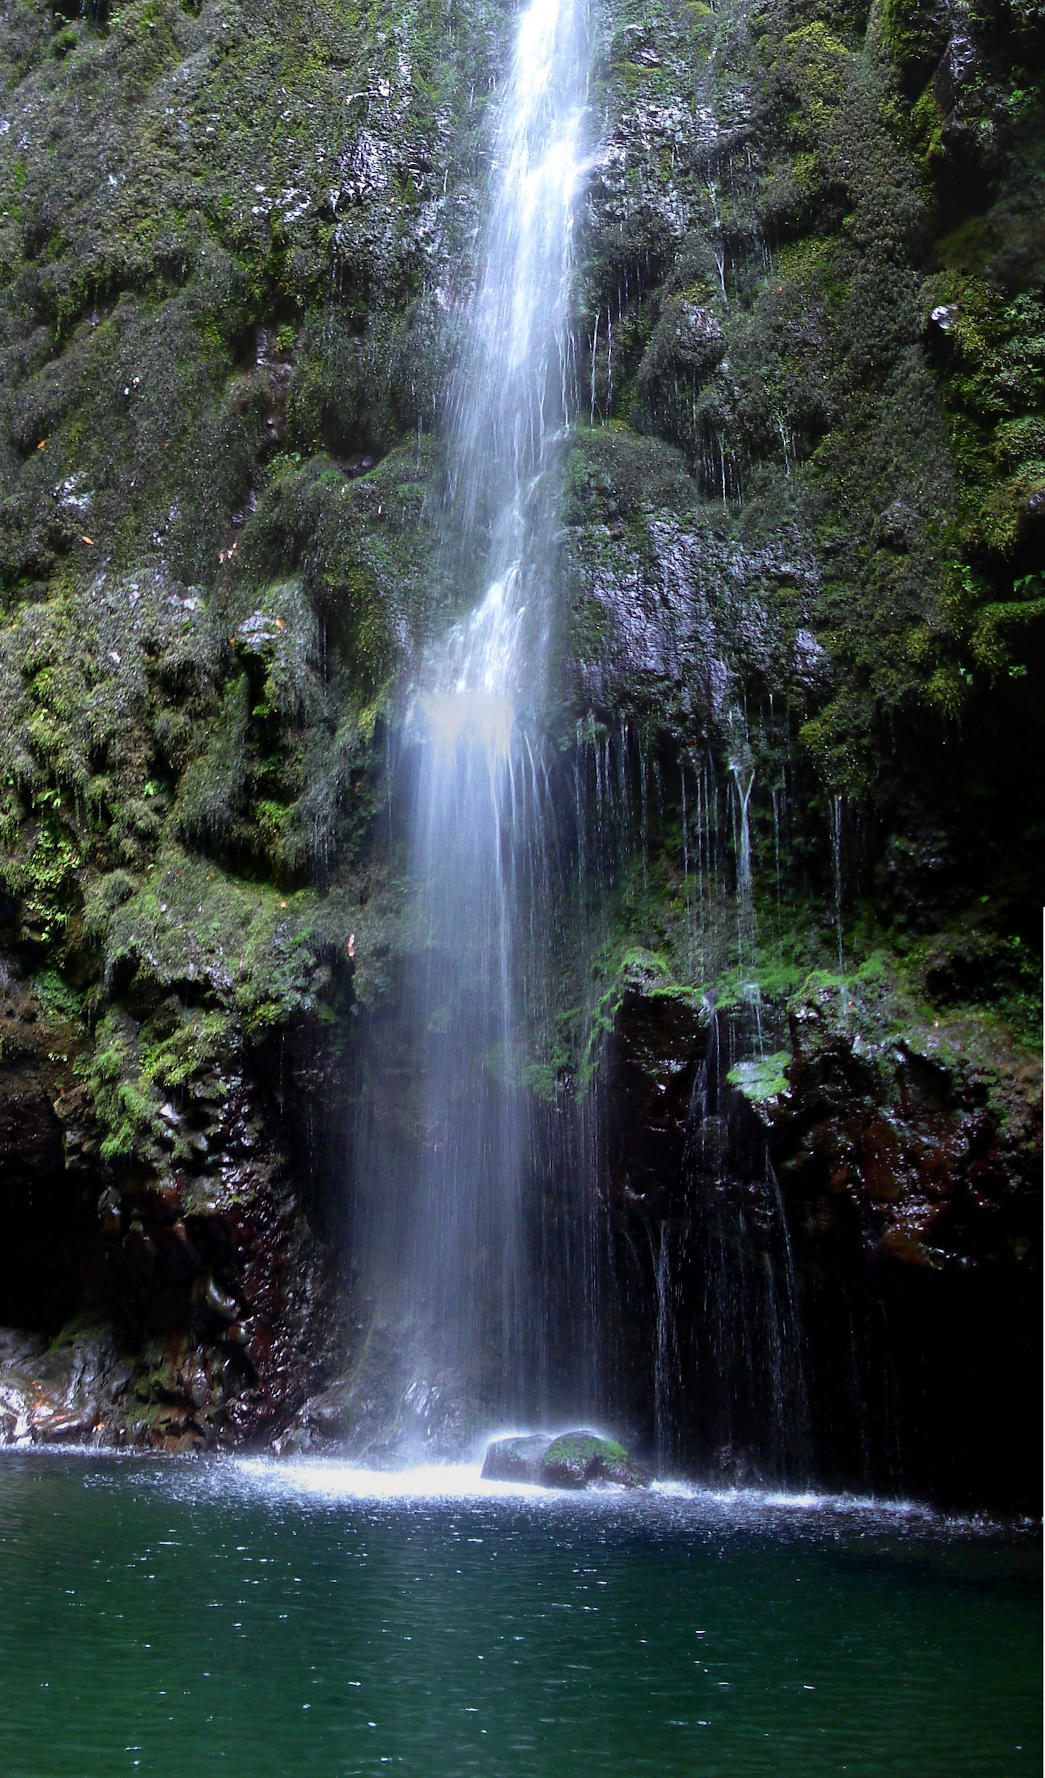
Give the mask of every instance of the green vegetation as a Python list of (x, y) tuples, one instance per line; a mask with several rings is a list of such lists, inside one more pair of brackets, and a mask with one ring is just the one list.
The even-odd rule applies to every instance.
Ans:
[(748, 1099), (755, 1102), (775, 1097), (787, 1091), (788, 1082), (786, 1070), (790, 1060), (790, 1052), (781, 1050), (763, 1058), (741, 1062), (727, 1073), (727, 1084), (737, 1089)]

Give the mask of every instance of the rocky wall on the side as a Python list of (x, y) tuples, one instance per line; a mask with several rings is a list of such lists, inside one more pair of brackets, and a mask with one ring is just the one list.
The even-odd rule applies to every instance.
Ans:
[[(607, 1121), (605, 1175), (612, 1220), (632, 1259), (636, 1336), (629, 1347), (635, 1397), (648, 1405), (655, 1399), (658, 1343), (671, 1351), (675, 1449), (680, 1456), (750, 1481), (772, 1477), (782, 1443), (787, 1471), (885, 1492), (904, 1489), (962, 1503), (1031, 1506), (1037, 1457), (1040, 1137), (1040, 1076), (1033, 1056), (1014, 1056), (1010, 1034), (991, 1017), (932, 1008), (921, 997), (924, 985), (879, 953), (848, 974), (815, 970), (783, 1000), (702, 1002), (653, 956), (633, 958), (619, 985), (602, 1055)], [(765, 1321), (768, 1308), (794, 1370), (785, 1383), (753, 1373), (742, 1329)], [(760, 1397), (763, 1421), (780, 1418), (775, 1436), (751, 1424), (746, 1397)]]

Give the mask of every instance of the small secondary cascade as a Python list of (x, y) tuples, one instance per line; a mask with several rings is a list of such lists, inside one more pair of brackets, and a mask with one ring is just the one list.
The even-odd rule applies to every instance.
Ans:
[(539, 709), (551, 617), (549, 592), (560, 463), (573, 380), (570, 321), (573, 202), (581, 169), (588, 58), (582, 0), (533, 0), (519, 19), (512, 63), (495, 119), (493, 188), (484, 254), (451, 398), (448, 522), (452, 577), (474, 607), (419, 663), (408, 711), (406, 761), (417, 771), (411, 792), (409, 872), (416, 896), (416, 926), (394, 1040), (408, 1058), (416, 1141), (406, 1161), (373, 1146), (367, 1286), (394, 1319), (402, 1395), (426, 1434), (437, 1428), (443, 1399), (481, 1401), (484, 1413), (539, 1411), (548, 1395), (539, 1375), (545, 1349), (537, 1270), (528, 1263), (524, 1207), (533, 1143), (521, 1090), (517, 1021), (536, 1016), (541, 977), (526, 955), (537, 947), (545, 853), (541, 749), (533, 717)]

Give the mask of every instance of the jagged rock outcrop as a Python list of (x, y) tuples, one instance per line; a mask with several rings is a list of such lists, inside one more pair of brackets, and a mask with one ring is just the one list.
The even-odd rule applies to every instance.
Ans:
[(119, 1443), (134, 1364), (118, 1355), (109, 1330), (74, 1333), (64, 1342), (50, 1343), (46, 1336), (0, 1328), (0, 1442), (17, 1446), (33, 1444), (96, 1446)]
[[(0, 1284), (6, 1314), (35, 1332), (9, 1337), (0, 1368), (6, 1381), (4, 1436), (19, 1442), (145, 1443), (178, 1450), (261, 1437), (285, 1422), (328, 1363), (335, 1339), (326, 1306), (331, 1267), (290, 1186), (288, 1148), (275, 1140), (276, 1115), (265, 1116), (265, 1100), (307, 1086), (317, 1101), (325, 1084), (310, 1063), (308, 1039), (301, 1032), (284, 1059), (286, 1079), (268, 1084), (258, 1058), (235, 1073), (229, 1053), (202, 1061), (168, 1098), (134, 1108), (149, 1148), (115, 1144), (98, 1117), (97, 1094), (82, 1082), (85, 1036), (81, 1009), (46, 978), (35, 984), (8, 972), (3, 991), (3, 1176), (7, 1263)], [(124, 1013), (122, 1033), (129, 1044), (138, 1040), (133, 1020)], [(92, 1321), (106, 1332), (80, 1332)]]

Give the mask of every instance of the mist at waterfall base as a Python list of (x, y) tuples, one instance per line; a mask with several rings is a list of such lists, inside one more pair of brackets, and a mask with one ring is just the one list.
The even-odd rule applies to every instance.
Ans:
[(1033, 1535), (867, 1503), (696, 1491), (587, 1495), (486, 1487), (458, 1472), (381, 1478), (322, 1465), (151, 1460), (6, 1453), (0, 1465), (0, 1727), (5, 1778), (179, 1778), (188, 1770), (219, 1771), (233, 1778), (367, 1778), (390, 1769), (411, 1778), (458, 1778), (475, 1771), (511, 1778), (563, 1778), (579, 1769), (704, 1778), (908, 1777), (914, 1770), (954, 1778), (1007, 1778), (1040, 1770), (1040, 1544)]

